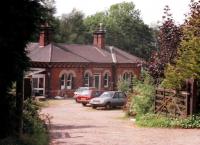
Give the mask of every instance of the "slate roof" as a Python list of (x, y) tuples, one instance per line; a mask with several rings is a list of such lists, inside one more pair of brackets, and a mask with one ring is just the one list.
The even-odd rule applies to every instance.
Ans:
[(142, 61), (143, 60), (139, 58), (126, 52), (115, 47), (107, 46), (103, 49), (98, 48), (92, 45), (69, 44), (53, 43), (48, 44), (44, 47), (40, 47), (38, 43), (29, 43), (27, 47), (28, 55), (32, 61), (37, 62), (81, 62), (108, 63), (114, 63), (112, 62), (119, 63), (137, 63)]

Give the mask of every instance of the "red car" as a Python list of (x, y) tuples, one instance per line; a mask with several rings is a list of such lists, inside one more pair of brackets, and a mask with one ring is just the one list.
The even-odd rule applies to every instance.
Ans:
[(96, 90), (84, 90), (80, 95), (79, 93), (79, 97), (78, 95), (76, 99), (77, 99), (77, 102), (82, 103), (83, 106), (86, 106), (92, 98), (99, 97), (103, 92), (104, 91)]

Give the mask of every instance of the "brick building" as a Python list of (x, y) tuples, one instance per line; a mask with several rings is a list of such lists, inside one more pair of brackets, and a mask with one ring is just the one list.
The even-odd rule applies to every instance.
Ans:
[(81, 86), (91, 86), (95, 87), (99, 89), (108, 90), (112, 90), (116, 89), (117, 82), (120, 78), (125, 79), (130, 81), (133, 76), (139, 76), (140, 72), (140, 68), (138, 65), (142, 60), (137, 57), (119, 49), (113, 46), (109, 46), (105, 45), (105, 31), (101, 27), (96, 31), (94, 32), (93, 43), (92, 45), (68, 44), (58, 43), (54, 43), (50, 42), (49, 27), (46, 26), (41, 29), (39, 40), (39, 43), (30, 43), (27, 47), (28, 55), (31, 60), (31, 67), (30, 71), (25, 75), (31, 79), (32, 85), (32, 92), (37, 95), (42, 95), (51, 97), (59, 95), (62, 96), (72, 96), (75, 89)]

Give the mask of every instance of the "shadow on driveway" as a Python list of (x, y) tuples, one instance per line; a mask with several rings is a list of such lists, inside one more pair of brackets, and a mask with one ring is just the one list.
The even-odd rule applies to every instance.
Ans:
[(95, 128), (93, 127), (97, 128), (98, 126), (98, 128), (101, 126), (89, 125), (69, 125), (55, 124), (51, 124), (50, 129), (50, 130), (54, 131), (55, 130), (63, 130), (72, 129), (76, 129), (91, 128)]
[(50, 130), (51, 134), (50, 132), (51, 136), (51, 139), (54, 139), (52, 140), (57, 139), (71, 138), (75, 138), (84, 137), (82, 136), (77, 136), (71, 137), (69, 133), (68, 134), (67, 130), (72, 129), (79, 129), (90, 128), (94, 128), (92, 127), (97, 128), (98, 126), (98, 128), (102, 126), (87, 125), (69, 125), (55, 124), (51, 124)]

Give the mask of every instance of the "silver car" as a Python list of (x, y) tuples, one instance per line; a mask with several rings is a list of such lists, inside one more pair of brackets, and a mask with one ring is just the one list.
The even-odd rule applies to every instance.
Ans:
[(90, 102), (91, 105), (94, 109), (98, 107), (106, 107), (104, 108), (109, 109), (113, 107), (120, 106), (124, 106), (126, 102), (127, 99), (126, 94), (120, 91), (107, 91), (103, 93), (103, 94), (96, 98), (91, 99)]

